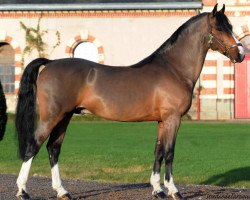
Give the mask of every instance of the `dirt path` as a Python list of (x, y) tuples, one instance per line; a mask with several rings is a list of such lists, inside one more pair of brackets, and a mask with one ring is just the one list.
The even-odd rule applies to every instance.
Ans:
[[(63, 182), (65, 187), (70, 191), (72, 195), (75, 199), (100, 200), (144, 200), (153, 199), (151, 195), (151, 188), (149, 184), (118, 184), (100, 183), (93, 181), (71, 180), (64, 180)], [(178, 185), (179, 190), (181, 191), (183, 195), (189, 199), (250, 199), (250, 190), (242, 189), (235, 189), (219, 187), (209, 186)], [(48, 178), (34, 177), (30, 177), (27, 187), (31, 196), (33, 200), (56, 200), (56, 193), (52, 190), (51, 185), (51, 180)], [(15, 184), (16, 178), (14, 175), (0, 174), (0, 200), (14, 200), (17, 188)]]

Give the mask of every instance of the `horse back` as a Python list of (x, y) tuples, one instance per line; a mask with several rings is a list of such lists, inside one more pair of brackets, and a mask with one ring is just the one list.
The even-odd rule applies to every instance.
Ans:
[[(161, 119), (161, 108), (174, 107), (172, 103), (177, 102), (174, 96), (170, 97), (167, 91), (169, 85), (173, 85), (172, 80), (167, 78), (161, 70), (157, 68), (137, 67), (133, 68), (129, 67), (115, 67), (97, 64), (93, 62), (80, 59), (61, 59), (49, 63), (45, 69), (40, 74), (37, 83), (38, 103), (45, 108), (53, 108), (57, 112), (69, 112), (75, 109), (82, 109), (105, 118), (120, 121), (153, 121)], [(54, 101), (53, 106), (44, 105)]]

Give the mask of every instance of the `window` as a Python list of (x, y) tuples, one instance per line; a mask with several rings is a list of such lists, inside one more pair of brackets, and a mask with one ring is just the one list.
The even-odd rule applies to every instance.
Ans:
[(4, 93), (7, 94), (14, 93), (15, 89), (15, 72), (14, 51), (12, 47), (8, 44), (4, 43), (0, 43), (0, 80), (2, 84)]
[(95, 62), (98, 62), (99, 58), (98, 60), (98, 50), (96, 46), (91, 42), (81, 42), (83, 43), (79, 43), (75, 48), (73, 53), (73, 57), (78, 58), (80, 58), (88, 60)]

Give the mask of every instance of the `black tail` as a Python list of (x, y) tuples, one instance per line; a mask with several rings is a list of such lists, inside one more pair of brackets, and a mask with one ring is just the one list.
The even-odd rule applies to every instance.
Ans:
[(28, 64), (28, 65), (25, 69), (21, 79), (19, 92), (18, 95), (18, 99), (16, 111), (16, 120), (15, 118), (16, 132), (18, 137), (19, 147), (19, 155), (22, 160), (24, 160), (26, 151), (28, 145), (35, 142), (34, 136), (34, 132), (36, 127), (36, 82), (38, 75), (40, 66), (51, 62), (50, 60), (43, 58), (39, 58), (35, 60)]
[(7, 120), (7, 115), (6, 111), (7, 109), (5, 96), (3, 90), (1, 83), (0, 81), (0, 142), (3, 139), (5, 132)]

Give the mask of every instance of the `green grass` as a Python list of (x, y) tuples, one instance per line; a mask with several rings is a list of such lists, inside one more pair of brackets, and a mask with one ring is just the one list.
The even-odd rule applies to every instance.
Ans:
[[(70, 125), (64, 141), (60, 158), (60, 164), (61, 174), (63, 178), (89, 179), (108, 182), (148, 182), (152, 170), (154, 146), (157, 132), (156, 123), (125, 123), (98, 121), (99, 122), (78, 122), (74, 121)], [(175, 181), (180, 184), (208, 184), (246, 188), (250, 188), (250, 124), (244, 123), (211, 123), (183, 122), (178, 135), (176, 147), (174, 164), (173, 168)], [(13, 123), (8, 123), (7, 130), (4, 140), (0, 144), (0, 173), (7, 173), (18, 174), (21, 165), (21, 161), (17, 159), (17, 150)], [(31, 175), (46, 176), (50, 176), (50, 168), (47, 153), (44, 145), (32, 165)]]

